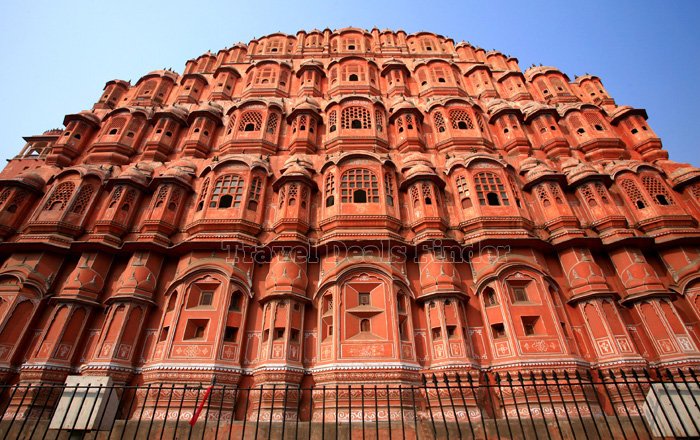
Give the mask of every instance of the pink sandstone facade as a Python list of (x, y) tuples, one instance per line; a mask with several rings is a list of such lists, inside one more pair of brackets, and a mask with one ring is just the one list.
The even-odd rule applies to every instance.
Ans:
[(690, 366), (700, 364), (700, 228), (700, 169), (671, 161), (640, 109), (617, 105), (595, 75), (571, 79), (554, 67), (534, 66), (522, 72), (516, 59), (433, 34), (349, 29), (271, 35), (187, 61), (183, 74), (159, 69), (134, 82), (110, 80), (93, 108), (64, 117), (64, 128), (25, 138), (28, 145), (0, 173), (0, 379), (5, 383), (62, 383), (69, 374), (111, 376), (118, 384), (188, 383), (314, 385), (386, 383), (418, 384), (422, 373), (472, 374), (476, 381), (481, 371), (574, 371), (651, 366)]

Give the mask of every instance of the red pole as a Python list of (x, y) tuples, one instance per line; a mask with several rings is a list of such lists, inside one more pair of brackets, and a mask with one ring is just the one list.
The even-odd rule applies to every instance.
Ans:
[(197, 421), (210, 394), (212, 390), (213, 386), (214, 385), (210, 385), (206, 390), (201, 401), (197, 407), (197, 408), (194, 413), (192, 418), (189, 422), (189, 423), (192, 427)]

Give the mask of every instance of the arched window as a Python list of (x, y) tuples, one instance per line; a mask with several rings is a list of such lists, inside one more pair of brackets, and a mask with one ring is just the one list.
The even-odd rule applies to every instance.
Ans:
[(448, 76), (445, 71), (442, 67), (433, 67), (431, 70), (431, 76), (434, 83), (446, 83), (447, 81), (446, 79)]
[(548, 186), (549, 191), (552, 196), (557, 204), (563, 204), (563, 196), (560, 189), (558, 184), (550, 182), (547, 186)]
[(201, 211), (203, 208), (207, 193), (209, 184), (210, 183), (210, 179), (211, 178), (207, 177), (204, 182), (200, 191), (199, 199), (196, 207), (196, 211)]
[(7, 205), (4, 209), (9, 213), (15, 213), (20, 205), (21, 205), (28, 194), (25, 190), (18, 190), (15, 194), (14, 198), (10, 201), (9, 201)]
[(368, 129), (372, 127), (370, 113), (366, 108), (358, 106), (344, 108), (341, 113), (341, 129)]
[(136, 191), (132, 189), (127, 192), (127, 193), (122, 202), (122, 203), (120, 210), (126, 212), (131, 208), (129, 207), (133, 204), (136, 197)]
[(360, 324), (360, 331), (363, 332), (369, 332), (371, 331), (370, 324), (370, 320), (366, 318), (365, 319), (361, 319)]
[(384, 179), (385, 183), (385, 195), (386, 197), (387, 205), (392, 206), (394, 206), (393, 187), (393, 179), (390, 173), (385, 173)]
[(589, 125), (595, 128), (595, 130), (600, 131), (605, 131), (605, 126), (599, 116), (594, 113), (590, 112), (585, 112), (584, 116)]
[(267, 123), (267, 127), (266, 132), (269, 134), (273, 134), (276, 132), (278, 124), (278, 119), (279, 121), (278, 115), (274, 113), (273, 113), (269, 115)]
[(563, 83), (560, 79), (555, 77), (556, 78), (552, 78), (552, 83), (555, 88), (556, 86), (557, 91), (562, 92), (567, 92)]
[(341, 201), (344, 203), (379, 203), (378, 180), (376, 175), (367, 169), (362, 169), (358, 168), (349, 170), (344, 173), (341, 178)]
[(279, 51), (281, 46), (281, 42), (278, 40), (274, 40), (267, 42), (267, 48), (268, 52), (273, 53), (275, 53)]
[(595, 183), (595, 188), (603, 204), (609, 204), (609, 200), (607, 191), (602, 183), (598, 182)]
[(276, 79), (276, 73), (272, 67), (267, 67), (259, 70), (256, 77), (255, 84), (268, 84), (275, 83)]
[(337, 112), (334, 110), (329, 113), (329, 123), (328, 121), (329, 127), (329, 132), (335, 132), (337, 128)]
[(320, 39), (319, 35), (315, 34), (311, 34), (306, 37), (304, 42), (306, 47), (314, 47), (319, 45), (319, 39)]
[(470, 208), (473, 206), (471, 200), (469, 187), (466, 178), (463, 176), (458, 176), (456, 180), (456, 184), (461, 203), (462, 208)]
[[(411, 130), (414, 128), (413, 123), (413, 117), (411, 114), (407, 114), (405, 117), (407, 126), (407, 129)], [(419, 126), (417, 126), (416, 130), (420, 132), (420, 130)]]
[(484, 290), (484, 295), (483, 293), (484, 301), (484, 302), (487, 307), (490, 306), (496, 305), (498, 304), (498, 300), (497, 296), (495, 292), (492, 288), (489, 287)]
[(446, 131), (445, 121), (444, 118), (441, 112), (436, 112), (434, 118), (436, 130), (441, 133)]
[(120, 118), (116, 118), (110, 122), (105, 131), (108, 135), (115, 135), (119, 134), (121, 130), (125, 127), (126, 123), (126, 119), (122, 117)]
[(252, 211), (256, 211), (258, 206), (261, 193), (262, 185), (262, 181), (260, 177), (255, 177), (252, 182), (249, 192), (248, 199), (249, 197), (247, 208)]
[(227, 131), (227, 135), (230, 135), (235, 128), (236, 124), (235, 125), (236, 119), (235, 115), (231, 115), (230, 119), (229, 120)]
[(356, 74), (350, 74), (348, 77), (348, 81), (352, 81), (354, 82), (359, 80), (358, 75)]
[(376, 110), (375, 113), (375, 122), (377, 130), (377, 131), (382, 132), (383, 130), (384, 120), (384, 116), (382, 111), (380, 110)]
[(536, 194), (538, 198), (544, 207), (547, 207), (551, 206), (551, 202), (549, 196), (547, 192), (544, 184), (540, 184), (536, 186), (535, 191), (536, 189)]
[(66, 205), (73, 193), (75, 186), (72, 182), (64, 182), (59, 185), (54, 191), (49, 198), (47, 202), (44, 207), (44, 210), (57, 211), (62, 211), (65, 209)]
[(232, 292), (228, 309), (230, 311), (234, 311), (236, 312), (241, 311), (241, 305), (242, 295), (240, 291), (236, 290), (237, 291)]
[(357, 38), (348, 37), (343, 40), (343, 43), (345, 47), (345, 50), (349, 51), (353, 51), (357, 49), (359, 46), (359, 42)]
[(476, 114), (477, 124), (479, 128), (483, 133), (487, 133), (487, 131), (485, 125), (484, 120), (481, 114), (479, 113)]
[(284, 206), (285, 198), (286, 195), (284, 187), (282, 187), (281, 189), (280, 187), (278, 198), (279, 207), (280, 209)]
[(587, 184), (585, 185), (581, 185), (578, 189), (581, 196), (586, 202), (589, 207), (594, 207), (599, 205), (594, 194), (592, 190), (591, 184)]
[(181, 197), (182, 195), (182, 191), (181, 189), (176, 187), (175, 189), (174, 187), (167, 208), (170, 211), (176, 211), (178, 205)]
[(401, 290), (397, 296), (397, 309), (399, 313), (406, 313), (408, 309), (407, 305), (408, 299), (406, 295), (405, 295)]
[(481, 205), (497, 206), (501, 205), (508, 206), (509, 204), (507, 193), (504, 186), (498, 176), (493, 173), (486, 172), (482, 172), (475, 175), (475, 187), (480, 204)]
[(621, 179), (618, 183), (629, 199), (636, 207), (638, 209), (645, 209), (647, 206), (646, 201), (641, 191), (635, 182), (631, 179)]
[(653, 200), (658, 205), (674, 205), (674, 201), (662, 182), (658, 177), (651, 175), (644, 175), (642, 178), (642, 182), (646, 190)]
[(260, 131), (262, 123), (262, 116), (261, 112), (255, 111), (248, 111), (242, 115), (239, 124), (239, 131)]
[(308, 191), (307, 187), (303, 186), (301, 191), (301, 195), (300, 200), (301, 198), (301, 208), (304, 209), (305, 209), (307, 205)]
[(122, 185), (119, 185), (114, 188), (108, 207), (109, 208), (114, 208), (116, 205), (119, 199), (120, 198), (124, 188)]
[(418, 80), (421, 86), (425, 86), (428, 84), (425, 71), (422, 69), (421, 68), (418, 72)]
[(81, 187), (73, 203), (71, 208), (71, 212), (80, 215), (84, 213), (93, 194), (95, 189), (93, 185), (88, 184)]
[(244, 182), (241, 176), (233, 174), (221, 176), (216, 182), (210, 201), (210, 208), (220, 208), (239, 207), (242, 200)]
[(432, 190), (430, 186), (427, 182), (423, 182), (421, 187), (423, 199), (425, 205), (432, 205), (433, 203), (433, 199)]
[(334, 206), (335, 184), (335, 180), (334, 176), (331, 172), (326, 178), (325, 187), (325, 206), (328, 207)]
[(168, 312), (173, 311), (175, 308), (175, 306), (177, 298), (177, 292), (173, 292), (170, 296), (166, 310)]
[(519, 208), (521, 207), (521, 203), (519, 195), (520, 193), (519, 187), (516, 183), (511, 175), (509, 173), (508, 177), (508, 181), (517, 207)]
[(147, 80), (143, 85), (140, 91), (139, 96), (140, 97), (147, 97), (151, 95), (156, 87), (157, 83), (158, 82), (154, 79), (150, 79), (152, 80)]
[(156, 208), (160, 208), (164, 204), (168, 194), (169, 188), (169, 186), (165, 185), (161, 185), (163, 186), (160, 186), (157, 194), (155, 198), (154, 197), (153, 207)]
[(474, 129), (474, 125), (472, 120), (469, 114), (464, 110), (452, 110), (449, 112), (449, 116), (453, 129), (468, 130)]
[(420, 204), (420, 198), (419, 191), (416, 185), (413, 185), (410, 190), (410, 195), (413, 208), (419, 208)]
[(298, 192), (298, 188), (296, 184), (292, 183), (289, 187), (288, 198), (288, 206), (295, 206), (296, 204)]

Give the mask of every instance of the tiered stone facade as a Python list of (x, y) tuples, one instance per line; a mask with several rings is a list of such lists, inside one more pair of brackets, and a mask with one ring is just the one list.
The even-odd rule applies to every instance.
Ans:
[[(151, 72), (134, 83), (110, 80), (94, 108), (64, 117), (65, 128), (26, 138), (27, 144), (0, 175), (0, 377), (5, 382), (62, 382), (67, 374), (110, 375), (119, 383), (196, 383), (259, 384), (418, 383), (421, 373), (471, 373), (476, 381), (480, 371), (576, 370), (698, 364), (700, 301), (700, 169), (671, 161), (641, 110), (617, 105), (594, 75), (571, 79), (554, 67), (534, 66), (521, 73), (516, 59), (435, 34), (349, 29), (271, 35), (187, 61), (183, 75), (166, 69)], [(270, 393), (259, 404), (270, 405), (277, 397)]]

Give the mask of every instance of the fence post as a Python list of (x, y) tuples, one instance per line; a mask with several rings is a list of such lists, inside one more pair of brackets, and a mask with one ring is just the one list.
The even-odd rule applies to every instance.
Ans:
[[(491, 409), (491, 412), (496, 431), (497, 438), (501, 438), (498, 422), (497, 412), (495, 406), (491, 388), (492, 386), (489, 379), (489, 374), (487, 371), (484, 375), (485, 380), (486, 392)], [(486, 427), (486, 420), (483, 420), (484, 428)]]
[(432, 429), (433, 433), (433, 437), (437, 436), (435, 423), (431, 404), (430, 403), (430, 399), (429, 395), (426, 375), (423, 375), (422, 377), (425, 396), (428, 411), (429, 411)]
[(460, 440), (462, 437), (462, 433), (458, 418), (456, 409), (452, 395), (452, 391), (447, 374), (443, 372), (443, 379), (446, 389), (450, 402), (453, 414), (454, 421), (456, 425), (458, 433)]
[[(524, 428), (523, 426), (521, 417), (517, 402), (517, 400), (514, 389), (512, 383), (512, 378), (510, 372), (506, 372), (506, 379), (513, 401), (515, 409), (516, 415), (521, 432), (524, 438), (525, 436)], [(500, 388), (501, 377), (497, 374), (496, 380)], [(507, 414), (507, 409), (505, 409), (505, 410)], [(535, 432), (536, 434), (536, 429)]]
[(541, 371), (541, 377), (544, 389), (545, 389), (551, 410), (554, 417), (558, 432), (561, 434), (562, 432), (562, 428), (560, 424), (559, 419), (556, 413), (556, 407), (553, 401), (551, 393), (549, 389), (549, 385), (547, 381), (547, 376), (545, 371)]
[[(495, 395), (498, 396), (498, 403), (502, 409), (505, 418), (509, 436), (511, 438), (513, 437), (512, 434), (508, 412), (503, 398), (503, 394), (500, 383), (501, 381), (499, 372), (495, 372), (494, 377), (494, 393), (498, 393)], [(499, 423), (498, 422), (494, 413), (494, 415), (495, 423)]]

